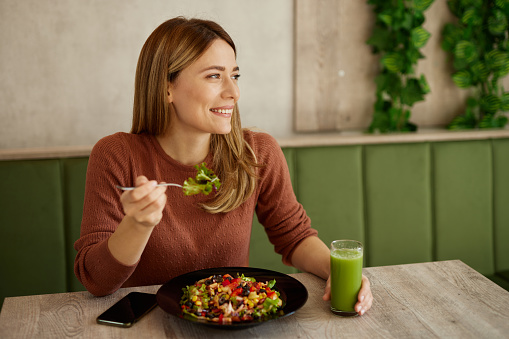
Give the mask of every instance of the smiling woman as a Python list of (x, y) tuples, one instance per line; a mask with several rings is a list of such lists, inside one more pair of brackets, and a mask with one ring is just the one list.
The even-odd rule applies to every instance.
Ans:
[[(160, 284), (186, 272), (213, 267), (248, 266), (251, 228), (255, 211), (277, 253), (281, 254), (284, 263), (318, 275), (325, 279), (329, 276), (329, 249), (319, 238), (301, 204), (296, 200), (284, 154), (274, 138), (264, 133), (257, 133), (242, 128), (237, 104), (240, 94), (237, 82), (239, 77), (235, 46), (229, 35), (217, 24), (210, 21), (178, 17), (164, 22), (150, 35), (141, 51), (136, 74), (132, 133), (119, 133), (103, 138), (94, 146), (89, 159), (80, 239), (74, 245), (78, 252), (75, 262), (75, 273), (86, 288), (95, 295), (107, 295), (121, 287)], [(206, 163), (221, 181), (221, 187), (207, 195), (184, 196), (181, 189), (158, 185), (158, 182), (180, 183), (196, 174), (194, 164)], [(365, 279), (356, 310), (362, 315), (371, 305), (372, 298), (369, 285)], [(115, 186), (136, 186), (133, 190), (121, 192)]]

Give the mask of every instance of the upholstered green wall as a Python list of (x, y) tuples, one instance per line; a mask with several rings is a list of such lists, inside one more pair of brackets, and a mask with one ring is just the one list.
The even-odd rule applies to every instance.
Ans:
[[(351, 238), (364, 242), (366, 267), (437, 260), (460, 259), (487, 276), (509, 269), (509, 210), (507, 206), (509, 202), (509, 139), (488, 140), (394, 144), (291, 148), (284, 149), (297, 197), (304, 206), (320, 236), (327, 244), (334, 239)], [(273, 267), (288, 273), (296, 271), (280, 264), (280, 258), (271, 252), (271, 245), (265, 242), (262, 228), (255, 221), (252, 236), (251, 265), (262, 267)]]

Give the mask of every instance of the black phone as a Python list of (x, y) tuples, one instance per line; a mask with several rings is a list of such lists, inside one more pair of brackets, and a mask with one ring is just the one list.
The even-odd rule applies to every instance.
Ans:
[(102, 324), (123, 327), (130, 327), (141, 318), (157, 306), (156, 294), (137, 292), (131, 292), (108, 309), (97, 318), (97, 323)]

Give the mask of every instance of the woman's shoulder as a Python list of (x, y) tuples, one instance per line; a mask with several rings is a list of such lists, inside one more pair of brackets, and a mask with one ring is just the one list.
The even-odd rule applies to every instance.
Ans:
[(104, 156), (111, 157), (124, 156), (127, 154), (134, 154), (145, 151), (149, 146), (151, 142), (150, 136), (142, 134), (134, 134), (122, 132), (118, 132), (101, 138), (95, 145), (92, 150), (92, 155), (97, 156)]
[(134, 134), (122, 132), (118, 132), (113, 134), (106, 136), (100, 139), (94, 146), (94, 148), (103, 149), (115, 150), (121, 148), (136, 146), (145, 144), (151, 140), (147, 135), (141, 134)]
[(266, 132), (262, 131), (244, 130), (244, 138), (254, 149), (261, 150), (269, 149), (280, 148), (279, 144), (275, 138)]

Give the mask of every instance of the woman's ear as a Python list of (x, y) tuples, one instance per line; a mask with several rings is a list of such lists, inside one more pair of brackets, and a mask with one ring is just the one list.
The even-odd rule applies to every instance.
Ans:
[(172, 103), (173, 102), (173, 98), (171, 92), (172, 94), (171, 87), (171, 83), (168, 82), (167, 91), (167, 97), (168, 103)]

